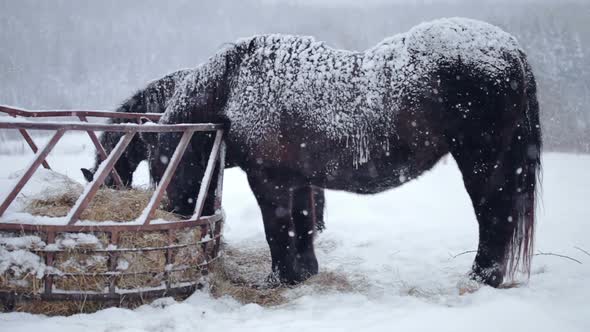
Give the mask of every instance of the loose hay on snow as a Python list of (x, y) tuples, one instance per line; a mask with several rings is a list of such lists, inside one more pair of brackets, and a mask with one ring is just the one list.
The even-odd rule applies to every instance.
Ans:
[(214, 271), (211, 275), (210, 290), (214, 297), (230, 296), (242, 304), (254, 303), (264, 306), (274, 306), (283, 304), (296, 297), (302, 296), (311, 292), (315, 293), (330, 292), (350, 292), (356, 290), (346, 276), (337, 272), (322, 271), (317, 275), (313, 276), (301, 284), (294, 286), (281, 285), (277, 286), (266, 282), (265, 278), (270, 274), (270, 257), (265, 248), (238, 249), (224, 245), (224, 254), (220, 260), (214, 264)]

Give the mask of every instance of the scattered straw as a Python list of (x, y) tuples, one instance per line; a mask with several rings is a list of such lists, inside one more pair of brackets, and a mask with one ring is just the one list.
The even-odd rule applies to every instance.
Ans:
[(350, 292), (356, 290), (346, 276), (337, 272), (323, 271), (307, 280), (300, 285), (292, 286), (283, 285), (275, 287), (265, 281), (270, 273), (270, 258), (266, 248), (237, 249), (225, 245), (223, 257), (212, 267), (213, 272), (210, 279), (210, 291), (214, 297), (230, 296), (241, 303), (254, 303), (264, 306), (275, 306), (283, 304), (294, 298), (310, 293), (343, 292)]

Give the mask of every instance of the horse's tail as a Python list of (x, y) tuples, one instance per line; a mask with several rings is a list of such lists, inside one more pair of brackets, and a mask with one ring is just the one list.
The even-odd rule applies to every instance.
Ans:
[(542, 139), (539, 115), (539, 106), (537, 98), (537, 90), (534, 76), (525, 55), (521, 53), (521, 61), (524, 77), (524, 100), (522, 104), (524, 113), (519, 115), (518, 125), (512, 138), (509, 158), (515, 170), (514, 175), (508, 178), (508, 187), (514, 203), (514, 214), (515, 229), (507, 249), (506, 262), (506, 276), (513, 280), (516, 272), (520, 270), (530, 277), (532, 258), (534, 254), (535, 209), (537, 204), (541, 171), (541, 159)]

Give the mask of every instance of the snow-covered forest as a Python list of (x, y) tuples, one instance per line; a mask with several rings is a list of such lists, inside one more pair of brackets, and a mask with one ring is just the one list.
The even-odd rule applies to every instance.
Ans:
[(0, 78), (0, 103), (40, 109), (57, 108), (77, 108), (110, 109), (148, 81), (180, 68), (195, 66), (212, 54), (225, 43), (253, 34), (274, 32), (311, 35), (337, 48), (360, 50), (370, 47), (386, 37), (406, 30), (419, 22), (445, 16), (462, 16), (486, 20), (500, 26), (517, 37), (529, 55), (539, 82), (542, 121), (547, 149), (561, 151), (590, 151), (590, 25), (590, 2), (581, 0), (479, 0), (381, 0), (361, 1), (261, 0), (173, 1), (141, 0), (120, 1), (116, 0), (90, 1), (55, 0), (51, 1), (22, 0), (0, 2)]

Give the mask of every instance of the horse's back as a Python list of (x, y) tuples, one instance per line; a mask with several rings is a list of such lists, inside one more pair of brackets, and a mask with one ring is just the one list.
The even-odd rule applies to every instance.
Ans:
[(484, 130), (489, 117), (474, 115), (478, 112), (500, 112), (501, 104), (496, 108), (470, 109), (477, 104), (476, 96), (482, 95), (483, 100), (506, 93), (517, 95), (522, 92), (510, 90), (511, 81), (520, 79), (521, 73), (507, 76), (512, 69), (522, 67), (520, 61), (521, 50), (515, 38), (495, 26), (474, 20), (453, 18), (420, 24), (405, 33), (394, 36), (363, 52), (353, 52), (334, 49), (309, 37), (276, 35), (258, 36), (240, 42), (241, 48), (249, 44), (249, 52), (244, 52), (233, 80), (223, 115), (231, 125), (228, 140), (239, 152), (244, 163), (271, 167), (288, 167), (309, 177), (330, 175), (335, 169), (359, 176), (359, 183), (375, 178), (383, 179), (385, 173), (393, 179), (389, 184), (396, 185), (398, 178), (412, 178), (433, 166), (440, 157), (449, 151), (448, 137), (471, 126)]

